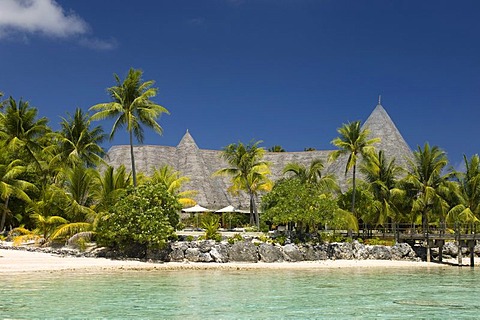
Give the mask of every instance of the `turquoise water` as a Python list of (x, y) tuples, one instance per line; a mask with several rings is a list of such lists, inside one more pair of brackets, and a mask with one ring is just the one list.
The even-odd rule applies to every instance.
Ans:
[(66, 272), (1, 275), (0, 304), (0, 319), (231, 319), (453, 319), (480, 319), (480, 269), (448, 267), (444, 269), (329, 269), (306, 271), (253, 270), (246, 271), (128, 271), (109, 273)]

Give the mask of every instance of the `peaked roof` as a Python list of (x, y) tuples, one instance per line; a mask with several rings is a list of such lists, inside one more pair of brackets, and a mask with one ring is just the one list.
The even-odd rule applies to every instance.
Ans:
[[(245, 195), (234, 196), (226, 191), (231, 184), (230, 178), (214, 176), (215, 172), (229, 165), (222, 159), (220, 150), (213, 150), (199, 149), (188, 129), (176, 147), (152, 145), (134, 146), (137, 170), (150, 175), (154, 168), (167, 164), (172, 166), (184, 175), (189, 177), (190, 181), (184, 185), (184, 190), (195, 190), (199, 193), (193, 198), (199, 203), (206, 205), (214, 210), (231, 204), (236, 208), (249, 208), (249, 197)], [(413, 157), (412, 152), (392, 120), (379, 102), (362, 127), (369, 128), (371, 137), (379, 137), (382, 141), (376, 145), (377, 150), (382, 149), (389, 158), (395, 158), (397, 165), (406, 166), (408, 157)], [(347, 156), (341, 157), (333, 163), (328, 163), (327, 159), (329, 154), (332, 150), (318, 150), (306, 152), (284, 152), (278, 153), (266, 152), (264, 159), (272, 163), (271, 169), (273, 181), (283, 177), (283, 169), (286, 164), (292, 162), (297, 162), (308, 166), (312, 160), (319, 158), (323, 160), (326, 168), (324, 172), (335, 174), (343, 187), (347, 188), (347, 180), (351, 174), (345, 175), (345, 165)], [(113, 146), (107, 153), (106, 160), (109, 164), (117, 167), (124, 163), (130, 169), (130, 148), (127, 144), (122, 146)]]
[(177, 146), (177, 148), (192, 149), (190, 148), (197, 149), (199, 148), (191, 135), (187, 128), (186, 132)]
[(383, 150), (388, 158), (395, 158), (396, 164), (404, 167), (408, 163), (407, 159), (412, 157), (412, 151), (402, 136), (394, 123), (379, 101), (379, 103), (364, 123), (362, 128), (369, 128), (371, 137), (377, 137), (381, 139), (379, 143), (375, 145), (377, 150)]

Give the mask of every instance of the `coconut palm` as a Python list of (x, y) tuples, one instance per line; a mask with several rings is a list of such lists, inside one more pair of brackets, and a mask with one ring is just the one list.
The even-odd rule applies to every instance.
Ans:
[(284, 150), (280, 145), (275, 145), (271, 147), (268, 150), (268, 152), (285, 152), (285, 148)]
[(89, 236), (94, 228), (96, 218), (98, 217), (96, 213), (93, 209), (94, 197), (96, 193), (98, 186), (96, 179), (96, 171), (91, 168), (87, 168), (82, 165), (77, 165), (70, 168), (63, 168), (61, 174), (63, 181), (61, 187), (63, 191), (62, 197), (65, 204), (63, 209), (68, 221), (56, 228), (50, 238), (53, 240), (70, 236), (83, 232), (88, 232)]
[(405, 179), (408, 187), (415, 195), (413, 201), (412, 213), (421, 215), (422, 225), (424, 232), (428, 232), (429, 216), (435, 213), (439, 214), (442, 220), (448, 208), (448, 204), (442, 196), (442, 193), (446, 193), (446, 182), (450, 174), (443, 174), (443, 170), (448, 164), (446, 153), (437, 146), (430, 147), (427, 142), (422, 149), (419, 145), (414, 154), (414, 159), (409, 161), (410, 165), (409, 171)]
[(47, 125), (48, 121), (45, 117), (37, 119), (38, 109), (30, 107), (28, 102), (21, 100), (17, 103), (11, 96), (7, 102), (4, 112), (0, 112), (0, 138), (5, 141), (5, 147), (19, 154), (19, 158), (23, 159), (28, 162), (32, 161), (39, 165), (39, 161), (35, 153), (42, 149), (42, 145), (41, 140), (50, 130)]
[(262, 160), (265, 150), (259, 146), (261, 141), (254, 142), (253, 140), (250, 144), (246, 145), (240, 142), (237, 144), (230, 144), (222, 150), (222, 158), (227, 162), (230, 167), (221, 169), (215, 172), (215, 175), (223, 175), (230, 176), (232, 184), (228, 191), (236, 195), (239, 191), (245, 191), (249, 196), (251, 223), (259, 227), (259, 217), (255, 199), (259, 192), (272, 190), (272, 183), (268, 178), (270, 171), (268, 162)]
[(330, 175), (323, 176), (322, 173), (324, 166), (322, 159), (313, 159), (308, 168), (302, 164), (294, 162), (286, 165), (283, 170), (283, 174), (289, 173), (298, 178), (303, 183), (315, 184), (322, 186), (324, 190), (333, 191), (338, 191), (339, 189), (338, 185), (334, 176)]
[(98, 213), (108, 210), (115, 202), (120, 193), (128, 187), (131, 183), (131, 175), (127, 173), (124, 165), (122, 165), (115, 170), (113, 166), (108, 166), (105, 170), (102, 175), (97, 175), (97, 182), (99, 186), (96, 190), (95, 195), (96, 204), (95, 209)]
[(136, 188), (137, 185), (135, 162), (133, 148), (133, 136), (139, 143), (143, 143), (144, 137), (144, 131), (142, 125), (152, 129), (160, 135), (163, 131), (162, 127), (158, 124), (157, 119), (164, 113), (169, 113), (167, 109), (155, 103), (150, 99), (157, 95), (158, 88), (151, 88), (154, 84), (153, 80), (143, 82), (142, 77), (143, 71), (131, 68), (128, 73), (127, 77), (122, 82), (118, 75), (114, 74), (116, 85), (107, 89), (113, 101), (109, 103), (102, 103), (92, 106), (90, 110), (98, 111), (92, 117), (93, 120), (98, 120), (110, 118), (116, 118), (110, 134), (110, 139), (113, 139), (115, 133), (125, 125), (129, 136), (133, 183)]
[(76, 164), (84, 164), (89, 168), (102, 162), (102, 157), (105, 153), (99, 144), (104, 140), (105, 136), (101, 127), (97, 126), (93, 128), (90, 128), (91, 121), (89, 116), (83, 112), (80, 108), (77, 108), (73, 116), (67, 114), (68, 118), (62, 118), (60, 134), (60, 145), (58, 157), (60, 161), (71, 165)]
[(178, 200), (183, 207), (190, 207), (195, 205), (196, 201), (190, 198), (196, 195), (197, 191), (191, 190), (187, 190), (181, 191), (183, 185), (189, 181), (190, 181), (190, 177), (182, 176), (181, 172), (174, 170), (174, 168), (168, 165), (165, 165), (155, 169), (150, 180), (153, 184), (162, 183), (166, 186), (168, 191), (172, 194), (176, 196)]
[(403, 193), (397, 186), (397, 179), (403, 170), (395, 164), (395, 159), (387, 160), (383, 150), (379, 150), (378, 154), (373, 154), (367, 157), (360, 165), (360, 172), (364, 174), (366, 181), (373, 195), (378, 202), (378, 208), (372, 212), (376, 217), (367, 220), (373, 221), (378, 225), (383, 225), (389, 221), (387, 220), (395, 220), (399, 212), (394, 200), (400, 198)]
[(451, 208), (447, 214), (446, 220), (451, 223), (455, 223), (464, 222), (462, 223), (478, 222), (480, 217), (480, 158), (477, 154), (472, 156), (470, 160), (464, 155), (465, 172), (454, 172), (454, 178), (457, 182), (457, 188), (451, 188), (455, 193), (457, 200), (457, 204)]
[[(18, 159), (11, 160), (7, 157), (7, 153), (0, 153), (0, 200), (3, 201), (2, 212), (0, 223), (0, 231), (4, 230), (7, 215), (9, 212), (9, 202), (12, 197), (17, 198), (26, 202), (30, 202), (31, 200), (26, 191), (35, 189), (35, 186), (31, 183), (22, 179), (21, 176), (26, 171), (26, 167), (22, 165), (22, 161)], [(1, 145), (0, 149), (4, 147)]]
[(379, 142), (380, 138), (373, 138), (369, 139), (369, 130), (361, 128), (361, 121), (356, 121), (344, 125), (337, 130), (340, 136), (331, 141), (333, 145), (340, 149), (330, 153), (329, 157), (330, 161), (334, 161), (342, 155), (348, 155), (348, 159), (345, 168), (345, 175), (347, 175), (348, 171), (352, 169), (352, 212), (355, 216), (355, 204), (356, 182), (356, 169), (359, 157), (360, 156), (366, 156), (373, 153), (374, 149), (373, 144)]

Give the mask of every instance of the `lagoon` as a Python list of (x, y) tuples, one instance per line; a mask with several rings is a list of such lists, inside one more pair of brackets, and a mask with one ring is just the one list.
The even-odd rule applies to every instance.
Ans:
[(480, 270), (447, 266), (443, 268), (349, 268), (305, 270), (172, 270), (128, 271), (65, 271), (4, 274), (0, 291), (0, 319), (225, 319), (417, 319), (421, 318), (430, 319), (477, 319), (480, 315), (480, 307), (478, 300), (480, 293)]

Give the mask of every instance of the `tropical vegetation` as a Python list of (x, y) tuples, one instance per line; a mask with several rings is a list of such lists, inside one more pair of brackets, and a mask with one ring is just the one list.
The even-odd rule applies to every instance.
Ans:
[[(182, 227), (179, 215), (181, 208), (195, 205), (196, 190), (189, 190), (189, 179), (169, 163), (152, 169), (150, 173), (136, 171), (133, 140), (142, 143), (145, 129), (163, 132), (158, 119), (167, 109), (152, 100), (158, 94), (153, 81), (142, 81), (142, 71), (131, 68), (123, 81), (115, 74), (115, 86), (106, 89), (112, 101), (90, 107), (91, 115), (78, 108), (62, 117), (56, 131), (50, 127), (48, 119), (39, 116), (39, 110), (24, 99), (2, 98), (0, 110), (0, 231), (42, 243), (73, 243), (81, 239), (94, 240), (100, 244), (122, 248), (134, 244), (147, 248), (157, 248), (175, 238), (175, 230)], [(446, 153), (438, 146), (423, 145), (416, 148), (407, 166), (400, 167), (397, 161), (376, 148), (379, 139), (370, 136), (370, 131), (358, 121), (342, 125), (332, 143), (338, 149), (329, 156), (329, 165), (342, 167), (346, 176), (351, 171), (351, 180), (341, 186), (327, 168), (327, 159), (315, 159), (308, 163), (300, 161), (288, 163), (282, 168), (282, 177), (276, 180), (271, 177), (272, 163), (266, 160), (276, 157), (266, 152), (284, 152), (278, 144), (265, 151), (258, 141), (232, 143), (223, 148), (221, 155), (226, 167), (217, 170), (214, 175), (227, 177), (230, 181), (228, 193), (248, 198), (250, 218), (236, 214), (222, 217), (208, 216), (199, 225), (204, 227), (206, 239), (220, 239), (218, 228), (225, 218), (231, 223), (264, 231), (286, 225), (289, 233), (303, 239), (333, 230), (386, 229), (394, 231), (401, 226), (408, 226), (422, 233), (434, 228), (448, 232), (452, 225), (467, 225), (471, 229), (480, 223), (480, 159), (478, 155), (464, 156), (463, 170), (454, 170), (449, 164)], [(114, 118), (109, 138), (124, 127), (128, 131), (132, 168), (108, 166), (103, 160), (105, 153), (102, 144), (105, 138), (101, 124), (93, 121)]]

